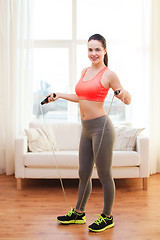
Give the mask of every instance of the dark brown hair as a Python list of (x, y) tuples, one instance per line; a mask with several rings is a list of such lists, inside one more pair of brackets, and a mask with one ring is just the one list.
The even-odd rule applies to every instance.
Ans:
[[(106, 41), (104, 37), (102, 35), (98, 34), (95, 34), (91, 36), (88, 40), (88, 42), (92, 40), (96, 40), (101, 42), (104, 49), (106, 49)], [(108, 65), (108, 55), (106, 51), (106, 54), (104, 56), (104, 63), (107, 67)]]

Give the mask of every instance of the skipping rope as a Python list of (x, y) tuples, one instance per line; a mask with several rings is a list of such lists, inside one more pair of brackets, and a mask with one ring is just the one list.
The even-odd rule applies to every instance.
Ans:
[[(64, 197), (65, 201), (65, 203), (68, 210), (69, 208), (69, 206), (65, 190), (64, 186), (60, 172), (58, 165), (58, 163), (55, 156), (54, 147), (52, 142), (50, 138), (49, 131), (48, 131), (46, 122), (44, 116), (42, 108), (42, 105), (49, 102), (48, 101), (49, 96), (48, 96), (41, 102), (40, 107), (41, 112), (44, 123), (45, 128), (49, 144), (50, 144), (53, 155), (53, 157), (58, 174), (60, 182)], [(97, 151), (94, 158), (94, 163), (95, 163), (101, 146), (103, 139), (105, 127), (107, 122), (108, 118), (106, 118), (102, 131), (101, 139), (100, 140)], [(88, 184), (92, 174), (92, 170), (87, 180), (87, 181), (82, 197), (79, 208), (81, 208), (82, 203), (85, 195)], [(114, 96), (119, 94), (121, 92), (118, 90), (113, 92), (115, 93), (114, 94), (112, 98), (110, 106), (108, 112), (108, 116), (109, 116), (111, 109), (114, 98)], [(53, 97), (56, 97), (56, 95), (57, 94), (53, 93)], [(76, 219), (75, 220), (76, 222)]]

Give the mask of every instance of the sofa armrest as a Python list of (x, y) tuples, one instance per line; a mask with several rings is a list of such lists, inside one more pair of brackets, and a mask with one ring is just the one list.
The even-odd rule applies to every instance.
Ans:
[(23, 158), (24, 160), (24, 154), (27, 153), (27, 137), (25, 136), (21, 137), (19, 137), (15, 139), (15, 177), (18, 178), (22, 178), (26, 177), (24, 175), (24, 163)]
[(141, 159), (140, 170), (140, 176), (141, 178), (145, 178), (149, 177), (149, 138), (145, 136), (141, 135), (137, 136), (137, 138), (136, 150), (139, 154)]

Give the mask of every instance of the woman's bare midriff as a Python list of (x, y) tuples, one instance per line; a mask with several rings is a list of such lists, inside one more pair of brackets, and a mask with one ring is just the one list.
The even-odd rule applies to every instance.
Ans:
[(80, 112), (82, 121), (83, 120), (88, 120), (100, 117), (104, 115), (106, 115), (106, 113), (104, 109), (104, 103), (102, 102), (98, 102), (86, 100), (79, 100)]

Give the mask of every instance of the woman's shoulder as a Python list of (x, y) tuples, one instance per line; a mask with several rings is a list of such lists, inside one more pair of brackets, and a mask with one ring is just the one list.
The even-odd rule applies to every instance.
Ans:
[(112, 70), (107, 67), (106, 71), (104, 73), (104, 78), (110, 81), (113, 81), (117, 79), (118, 77), (116, 73)]
[(89, 67), (84, 68), (81, 72), (81, 78), (83, 78), (86, 72)]
[(110, 76), (114, 76), (115, 74), (115, 72), (109, 68), (107, 67), (105, 72), (103, 73), (106, 75)]
[(113, 85), (115, 85), (115, 83), (119, 82), (119, 79), (115, 72), (110, 69), (109, 70), (108, 66), (102, 77), (102, 80), (101, 81), (103, 86), (108, 89)]
[(83, 75), (89, 67), (87, 67), (83, 69), (81, 73), (81, 75)]

